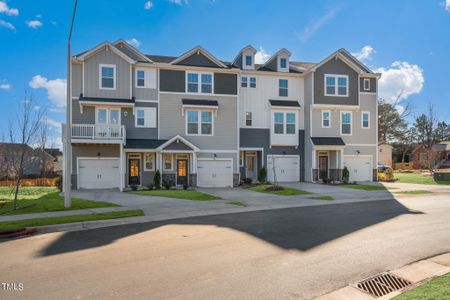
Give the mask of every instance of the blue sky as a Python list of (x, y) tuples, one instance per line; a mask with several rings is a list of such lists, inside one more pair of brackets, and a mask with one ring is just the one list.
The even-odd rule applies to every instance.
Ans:
[[(374, 70), (383, 73), (380, 83), (380, 95), (388, 99), (393, 99), (401, 92), (403, 98), (414, 106), (414, 116), (425, 110), (428, 103), (433, 103), (439, 118), (450, 122), (450, 77), (448, 73), (450, 66), (450, 0), (370, 1), (353, 0), (341, 1), (284, 1), (180, 0), (133, 0), (129, 1), (103, 0), (79, 0), (78, 10), (73, 37), (73, 53), (81, 52), (106, 40), (113, 41), (117, 39), (136, 40), (138, 49), (145, 53), (172, 55), (178, 55), (199, 44), (221, 59), (230, 61), (244, 45), (250, 44), (259, 50), (258, 58), (262, 59), (284, 47), (291, 51), (295, 60), (318, 62), (339, 48), (345, 48), (356, 55)], [(0, 0), (0, 130), (0, 138), (7, 135), (8, 122), (14, 114), (14, 108), (26, 93), (48, 111), (48, 122), (53, 136), (59, 136), (58, 122), (64, 121), (64, 101), (66, 70), (66, 40), (73, 1), (49, 0)]]

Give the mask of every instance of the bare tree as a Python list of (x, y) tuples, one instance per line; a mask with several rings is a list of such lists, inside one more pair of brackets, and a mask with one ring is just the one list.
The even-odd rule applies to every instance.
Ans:
[[(404, 119), (409, 116), (412, 110), (412, 107), (409, 102), (405, 102), (405, 101), (401, 99), (402, 93), (400, 93), (397, 97), (395, 101), (391, 102), (381, 99), (378, 100), (378, 134), (380, 143), (386, 143), (391, 142), (400, 138), (402, 134), (407, 128), (407, 123)], [(401, 105), (401, 111), (398, 110)]]
[(39, 109), (35, 109), (32, 98), (25, 96), (24, 99), (19, 106), (16, 117), (10, 123), (9, 134), (12, 145), (6, 148), (8, 160), (9, 160), (8, 164), (11, 169), (15, 184), (14, 187), (14, 193), (13, 208), (14, 210), (18, 209), (17, 199), (18, 197), (21, 181), (28, 168), (32, 166), (36, 165), (36, 157), (33, 150), (29, 145), (35, 145), (37, 139), (37, 135), (41, 127), (42, 123), (43, 112)]

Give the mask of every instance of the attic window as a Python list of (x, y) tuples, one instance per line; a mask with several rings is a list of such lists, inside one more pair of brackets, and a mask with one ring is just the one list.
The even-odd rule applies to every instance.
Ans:
[(251, 55), (246, 55), (245, 58), (245, 62), (246, 66), (252, 66), (253, 62), (252, 64), (252, 60), (253, 60)]
[(287, 59), (285, 58), (280, 58), (280, 68), (285, 69), (287, 68)]

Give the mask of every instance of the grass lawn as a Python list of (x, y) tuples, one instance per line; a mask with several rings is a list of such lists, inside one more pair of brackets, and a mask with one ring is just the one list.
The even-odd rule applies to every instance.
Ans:
[(273, 185), (259, 185), (254, 187), (250, 188), (250, 190), (257, 192), (272, 194), (280, 195), (284, 196), (301, 195), (312, 194), (312, 193), (302, 190), (287, 187), (283, 187), (283, 190), (277, 191), (267, 191), (265, 190)]
[(162, 190), (145, 190), (133, 191), (129, 191), (129, 193), (140, 195), (156, 196), (180, 199), (200, 201), (204, 201), (217, 200), (222, 198), (193, 190), (166, 190), (160, 189)]
[(3, 207), (0, 208), (0, 216), (22, 214), (45, 212), (49, 212), (67, 210), (72, 210), (92, 208), (107, 207), (119, 206), (113, 203), (93, 201), (82, 199), (76, 198), (72, 198), (72, 207), (68, 209), (64, 209), (64, 200), (62, 196), (60, 196), (58, 192), (53, 192), (48, 194), (30, 199), (17, 200), (19, 207), (25, 207), (29, 205), (36, 204), (35, 206), (21, 209), (13, 211), (11, 210), (13, 204), (11, 200), (8, 200)]
[(394, 178), (398, 180), (395, 182), (404, 183), (425, 184), (436, 185), (440, 184), (445, 185), (450, 185), (450, 181), (435, 181), (432, 176), (413, 173), (394, 173)]
[(433, 194), (431, 193), (433, 192), (426, 190), (414, 190), (410, 191), (406, 191), (394, 192), (397, 194), (414, 195)]
[(321, 196), (309, 197), (309, 199), (318, 200), (334, 200), (334, 198), (330, 196), (324, 195), (325, 196)]
[(242, 207), (246, 207), (247, 206), (243, 203), (239, 201), (231, 201), (233, 202), (228, 202), (228, 204), (234, 205)]
[[(55, 187), (20, 187), (19, 192), (18, 199), (36, 199), (47, 194), (52, 193), (58, 192), (58, 189)], [(14, 194), (15, 188), (13, 187), (0, 187), (0, 200), (11, 200), (14, 198)]]
[(60, 224), (77, 222), (88, 221), (102, 220), (109, 219), (122, 218), (136, 216), (143, 216), (144, 212), (141, 210), (130, 210), (126, 211), (122, 211), (103, 213), (70, 216), (30, 219), (14, 221), (0, 222), (0, 229), (4, 229), (26, 227), (31, 227), (47, 225)]
[(372, 185), (356, 184), (343, 184), (338, 186), (342, 187), (355, 189), (368, 191), (379, 190), (386, 190), (386, 187), (385, 187), (381, 185), (380, 186), (376, 185)]
[(419, 299), (423, 300), (446, 299), (450, 299), (450, 273), (448, 273), (441, 277), (435, 279), (415, 288), (404, 293), (392, 299), (399, 300), (412, 300)]

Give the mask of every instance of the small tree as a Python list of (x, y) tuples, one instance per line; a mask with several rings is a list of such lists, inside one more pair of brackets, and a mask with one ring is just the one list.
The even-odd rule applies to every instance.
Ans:
[(349, 181), (349, 171), (347, 167), (345, 166), (344, 166), (342, 174), (342, 178), (344, 183), (348, 183)]
[(393, 169), (389, 167), (390, 168), (386, 168), (384, 172), (384, 176), (386, 181), (392, 181), (394, 180), (394, 176)]
[(159, 190), (161, 187), (161, 175), (159, 170), (157, 170), (154, 175), (153, 181), (154, 183), (155, 188)]
[(258, 177), (258, 181), (261, 183), (265, 183), (267, 179), (267, 171), (265, 167), (263, 166), (259, 171)]

